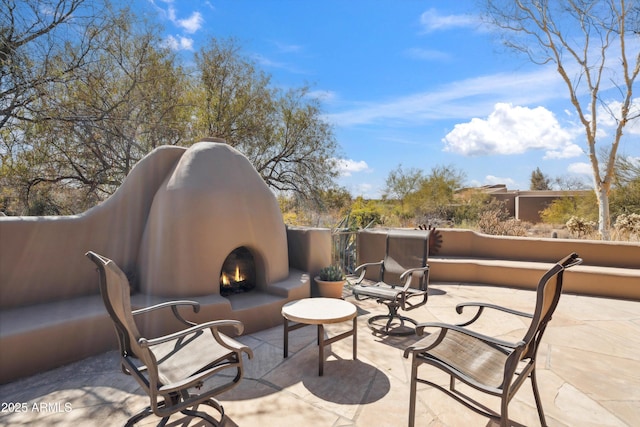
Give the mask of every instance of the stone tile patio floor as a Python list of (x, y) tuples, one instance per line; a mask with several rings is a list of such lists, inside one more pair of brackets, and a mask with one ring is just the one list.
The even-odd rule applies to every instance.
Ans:
[[(352, 342), (349, 338), (332, 344), (326, 360), (324, 377), (318, 377), (315, 327), (311, 326), (291, 332), (289, 359), (283, 359), (283, 326), (240, 337), (255, 352), (255, 359), (247, 361), (245, 379), (235, 388), (219, 397), (226, 411), (223, 426), (364, 426), (371, 427), (407, 425), (410, 362), (402, 357), (404, 348), (417, 337), (378, 337), (368, 329), (366, 319), (387, 309), (371, 301), (355, 301), (345, 289), (345, 299), (358, 305), (358, 360), (352, 360)], [(538, 357), (539, 380), (544, 408), (549, 426), (640, 426), (640, 302), (580, 296), (565, 294), (546, 333)], [(133, 414), (147, 405), (148, 400), (133, 379), (120, 373), (115, 350), (56, 369), (0, 386), (0, 400), (3, 404), (0, 420), (1, 426), (121, 426)], [(410, 312), (419, 321), (460, 322), (453, 306), (462, 301), (485, 301), (531, 311), (535, 295), (533, 291), (463, 284), (433, 283), (428, 304)], [(418, 385), (417, 426), (491, 426), (494, 422), (472, 412), (444, 394), (425, 385)], [(510, 404), (510, 418), (513, 425), (539, 426), (530, 384), (528, 380)], [(491, 319), (478, 326), (478, 330), (506, 337), (521, 336), (525, 325), (518, 319), (493, 312)], [(204, 422), (177, 414), (171, 417), (169, 426), (206, 426)], [(495, 398), (482, 396), (462, 386), (458, 388), (497, 411), (499, 405)], [(422, 367), (437, 383), (448, 384), (448, 379), (434, 368)], [(27, 412), (11, 413), (6, 402), (26, 403)], [(348, 328), (351, 322), (327, 326), (329, 336)], [(138, 425), (156, 425), (159, 419), (151, 415)], [(216, 413), (206, 406), (199, 408)]]

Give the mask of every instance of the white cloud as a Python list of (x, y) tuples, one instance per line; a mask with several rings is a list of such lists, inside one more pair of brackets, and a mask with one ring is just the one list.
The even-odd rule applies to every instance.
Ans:
[(351, 176), (355, 172), (370, 171), (368, 164), (364, 160), (358, 161), (347, 159), (336, 159), (336, 163), (341, 176)]
[(477, 16), (469, 15), (441, 15), (433, 8), (424, 12), (420, 17), (420, 22), (425, 32), (429, 32), (441, 30), (445, 30), (466, 27), (477, 27), (480, 22)]
[[(602, 105), (598, 107), (597, 118), (598, 116), (598, 124), (603, 127), (614, 128), (617, 124), (619, 118), (622, 105), (621, 101), (613, 101), (608, 103), (606, 107), (602, 106)], [(629, 108), (628, 117), (636, 117), (627, 123), (625, 127), (624, 132), (629, 134), (640, 135), (640, 109), (640, 98), (633, 99)]]
[[(491, 113), (497, 100), (508, 99), (515, 104), (521, 105), (540, 104), (547, 100), (557, 98), (563, 94), (563, 83), (560, 79), (556, 70), (551, 67), (542, 67), (532, 72), (522, 73), (501, 73), (471, 78), (451, 83), (430, 92), (422, 92), (381, 102), (373, 103), (363, 106), (360, 102), (357, 107), (340, 113), (333, 113), (326, 117), (338, 126), (346, 126), (392, 122), (422, 124), (426, 121), (444, 119), (462, 119)], [(523, 86), (531, 90), (522, 91)]]
[(311, 91), (308, 93), (308, 97), (318, 99), (325, 102), (330, 102), (336, 100), (338, 96), (336, 92), (328, 90), (314, 90), (316, 91)]
[(286, 64), (272, 60), (261, 54), (257, 53), (252, 55), (252, 58), (259, 64), (266, 67), (283, 68), (285, 68)]
[[(197, 32), (202, 26), (204, 19), (201, 13), (196, 11), (191, 14), (192, 15), (185, 19), (180, 19), (177, 17), (176, 8), (172, 5), (173, 1), (169, 2), (164, 2), (169, 4), (166, 11), (166, 16), (173, 24), (191, 34)], [(154, 3), (155, 6), (162, 10), (161, 8)]]
[(561, 127), (552, 112), (542, 107), (531, 108), (499, 103), (494, 106), (494, 111), (485, 119), (474, 118), (468, 122), (455, 125), (454, 129), (446, 135), (443, 141), (445, 145), (445, 151), (471, 156), (498, 154), (508, 155), (513, 154), (520, 154), (532, 149), (547, 149), (547, 156), (551, 158), (565, 157), (576, 154), (577, 150), (572, 141), (573, 137), (571, 133)]
[(593, 174), (593, 170), (590, 164), (588, 163), (583, 162), (579, 162), (577, 163), (573, 163), (568, 166), (568, 171), (572, 173), (588, 175), (592, 176)]
[(365, 199), (380, 199), (382, 196), (382, 189), (369, 183), (358, 183), (356, 184), (345, 184), (344, 186), (349, 192), (353, 197), (362, 197)]
[(299, 52), (303, 50), (303, 47), (300, 45), (291, 44), (287, 44), (280, 42), (276, 41), (272, 43), (274, 43), (280, 53), (294, 53)]
[(288, 63), (276, 61), (269, 58), (259, 53), (251, 54), (252, 59), (258, 64), (264, 67), (276, 68), (281, 69), (288, 71), (292, 73), (301, 74), (305, 74), (305, 71), (297, 68)]
[(632, 121), (628, 122), (625, 128), (625, 132), (629, 134), (638, 135), (640, 135), (640, 116), (636, 116)]
[(580, 156), (584, 154), (583, 148), (575, 144), (571, 143), (564, 146), (557, 150), (548, 150), (542, 159), (553, 159), (572, 158)]
[(164, 45), (175, 51), (180, 50), (188, 50), (193, 51), (193, 45), (194, 41), (191, 38), (179, 36), (177, 37), (170, 35), (164, 40)]
[(202, 26), (204, 20), (202, 16), (199, 12), (194, 12), (189, 18), (185, 19), (179, 19), (174, 22), (179, 26), (184, 29), (187, 33), (192, 34), (199, 30)]

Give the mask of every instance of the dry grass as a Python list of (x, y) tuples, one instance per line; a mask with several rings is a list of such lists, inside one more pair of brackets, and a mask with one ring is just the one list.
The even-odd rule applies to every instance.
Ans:
[[(592, 240), (601, 240), (599, 233), (595, 230), (592, 232), (585, 235), (577, 236), (569, 231), (564, 224), (549, 224), (540, 223), (536, 224), (526, 224), (526, 237), (541, 238), (560, 238), (569, 239)], [(640, 235), (625, 233), (620, 233), (613, 229), (612, 228), (611, 237), (611, 241), (617, 241), (640, 242)]]

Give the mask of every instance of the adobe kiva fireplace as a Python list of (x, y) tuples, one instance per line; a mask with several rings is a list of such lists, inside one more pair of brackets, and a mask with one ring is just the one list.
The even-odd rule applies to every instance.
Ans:
[[(166, 298), (183, 298), (201, 302), (202, 308), (198, 316), (203, 320), (214, 318), (235, 318), (245, 323), (245, 330), (255, 330), (281, 323), (280, 308), (286, 301), (310, 296), (311, 286), (309, 276), (330, 260), (330, 234), (327, 229), (305, 230), (286, 229), (277, 199), (247, 158), (231, 146), (220, 142), (202, 141), (188, 148), (180, 158), (155, 193), (141, 241), (139, 257), (139, 286), (142, 294)], [(295, 254), (290, 261), (289, 253)]]

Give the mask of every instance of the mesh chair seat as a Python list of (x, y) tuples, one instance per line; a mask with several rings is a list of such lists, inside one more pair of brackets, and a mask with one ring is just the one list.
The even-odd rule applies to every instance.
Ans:
[[(210, 329), (204, 329), (180, 338), (159, 344), (150, 348), (157, 361), (157, 369), (160, 382), (165, 385), (182, 382), (187, 378), (191, 378), (208, 369), (215, 368), (222, 369), (220, 362), (231, 357), (234, 351), (241, 351), (246, 346), (228, 337), (225, 340), (234, 350), (221, 346), (214, 338)], [(207, 355), (206, 359), (202, 357), (203, 353)]]
[(429, 357), (435, 363), (439, 362), (451, 370), (455, 370), (457, 375), (470, 378), (477, 382), (493, 388), (497, 391), (501, 388), (504, 377), (504, 367), (509, 354), (494, 345), (454, 330), (448, 330), (442, 341), (435, 345), (436, 340), (440, 339), (439, 334), (432, 334), (414, 344), (414, 348), (427, 348), (432, 347), (428, 354), (420, 353), (419, 357)]

